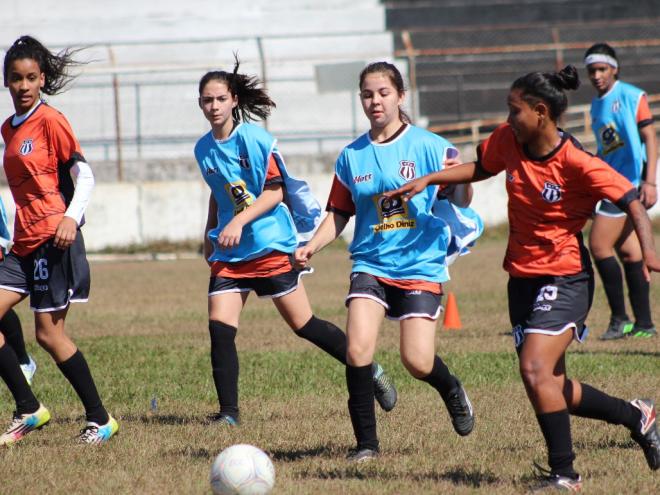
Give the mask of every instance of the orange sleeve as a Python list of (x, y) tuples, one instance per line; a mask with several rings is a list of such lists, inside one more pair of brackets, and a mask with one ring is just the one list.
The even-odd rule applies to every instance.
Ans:
[(635, 189), (633, 185), (627, 178), (620, 174), (611, 166), (597, 157), (589, 156), (585, 161), (583, 166), (584, 174), (585, 188), (591, 192), (593, 196), (603, 197), (615, 203), (621, 200), (626, 194)]
[(82, 155), (81, 148), (79, 143), (65, 117), (58, 112), (54, 118), (50, 118), (46, 121), (46, 125), (49, 141), (52, 148), (60, 163), (67, 163), (76, 154)]
[(341, 181), (335, 175), (331, 189), (326, 209), (328, 211), (334, 211), (350, 216), (355, 215), (355, 207), (351, 193)]
[(647, 96), (643, 94), (640, 99), (637, 111), (636, 121), (638, 124), (643, 122), (647, 122), (653, 120), (653, 117), (649, 106)]
[(506, 163), (502, 157), (506, 155), (505, 134), (506, 130), (506, 126), (500, 126), (484, 141), (477, 147), (477, 161), (482, 168), (487, 172), (493, 174), (497, 174), (506, 168)]
[(281, 177), (281, 173), (275, 158), (272, 153), (269, 158), (269, 161), (266, 176), (266, 182), (269, 182), (273, 180)]

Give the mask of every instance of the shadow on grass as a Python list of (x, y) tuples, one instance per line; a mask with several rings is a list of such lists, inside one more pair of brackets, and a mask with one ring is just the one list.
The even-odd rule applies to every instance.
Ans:
[(203, 424), (208, 424), (208, 419), (201, 417), (176, 415), (172, 414), (143, 414), (139, 415), (131, 414), (125, 414), (127, 415), (122, 415), (118, 418), (120, 421), (140, 423), (144, 424), (169, 425)]
[(601, 350), (603, 349), (595, 351), (591, 350), (575, 350), (570, 353), (577, 355), (588, 355), (592, 356), (605, 355), (628, 356), (655, 357), (660, 357), (660, 352), (656, 351), (628, 350), (613, 349), (611, 350)]
[(209, 460), (213, 458), (217, 454), (213, 454), (208, 450), (204, 448), (194, 448), (190, 446), (186, 446), (186, 447), (179, 449), (169, 451), (167, 454), (174, 457), (183, 457), (193, 459), (200, 459)]
[(615, 449), (626, 450), (637, 449), (639, 448), (638, 444), (631, 439), (624, 441), (620, 441), (612, 439), (604, 439), (594, 442), (590, 442), (578, 441), (574, 442), (574, 447), (590, 451), (597, 450), (604, 450)]
[(447, 481), (459, 486), (464, 486), (475, 488), (497, 484), (502, 481), (490, 471), (470, 470), (460, 468), (452, 469), (442, 472), (435, 471), (416, 473), (386, 472), (381, 471), (376, 463), (368, 466), (351, 466), (343, 469), (339, 468), (331, 469), (318, 469), (314, 471), (303, 472), (298, 475), (302, 478), (319, 479), (355, 479), (359, 480), (370, 479), (391, 480), (395, 481), (406, 480), (414, 482), (436, 481), (434, 482)]
[(291, 462), (310, 457), (326, 457), (331, 454), (331, 450), (326, 447), (318, 447), (314, 448), (289, 450), (270, 450), (269, 452), (273, 460), (278, 461)]

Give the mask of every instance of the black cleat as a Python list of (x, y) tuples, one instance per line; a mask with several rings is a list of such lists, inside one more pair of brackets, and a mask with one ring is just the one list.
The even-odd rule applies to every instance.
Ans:
[(599, 338), (599, 340), (614, 340), (621, 339), (628, 336), (631, 331), (633, 327), (633, 323), (628, 320), (621, 320), (617, 318), (612, 317), (609, 324), (607, 329)]
[(462, 436), (466, 436), (470, 434), (474, 427), (475, 418), (472, 405), (460, 381), (456, 377), (456, 387), (448, 394), (447, 398), (443, 398), (451, 418), (452, 424), (456, 432)]
[(235, 427), (240, 424), (239, 420), (233, 416), (225, 413), (215, 413), (207, 416), (207, 424)]
[(582, 479), (580, 475), (570, 476), (555, 474), (548, 470), (534, 463), (539, 479), (538, 483), (531, 487), (531, 493), (550, 491), (564, 491), (577, 492), (581, 490), (582, 486)]
[(653, 401), (649, 399), (636, 399), (630, 402), (635, 407), (639, 409), (641, 413), (640, 423), (635, 430), (631, 431), (631, 437), (641, 446), (650, 469), (657, 470), (660, 468), (660, 436), (657, 429), (656, 412)]
[(373, 363), (372, 367), (374, 387), (374, 392), (375, 398), (383, 410), (387, 412), (391, 411), (395, 407), (397, 400), (397, 391), (391, 378), (385, 372), (381, 365), (377, 363)]
[(356, 448), (350, 450), (346, 458), (348, 462), (355, 463), (360, 463), (367, 462), (378, 457), (379, 453), (378, 449), (364, 448)]

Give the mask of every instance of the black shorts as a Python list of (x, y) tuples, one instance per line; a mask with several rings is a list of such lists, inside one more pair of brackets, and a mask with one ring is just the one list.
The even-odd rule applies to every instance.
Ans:
[(510, 277), (508, 284), (509, 314), (516, 347), (520, 346), (524, 340), (524, 335), (530, 333), (557, 335), (571, 329), (575, 332), (575, 338), (580, 342), (584, 341), (588, 333), (585, 321), (593, 300), (594, 290), (594, 280), (593, 273), (589, 270), (575, 275), (567, 276), (546, 276), (530, 278), (520, 278)]
[(310, 266), (300, 270), (293, 268), (288, 272), (270, 277), (238, 278), (233, 278), (218, 276), (213, 276), (210, 278), (208, 294), (209, 297), (218, 294), (234, 292), (248, 292), (252, 290), (261, 298), (278, 298), (286, 295), (296, 290), (298, 286), (300, 277), (314, 272)]
[(48, 240), (28, 255), (22, 257), (10, 252), (0, 266), (0, 288), (30, 296), (30, 308), (36, 312), (52, 312), (66, 308), (70, 302), (87, 302), (90, 288), (90, 273), (82, 234), (79, 230), (73, 243), (69, 248), (63, 250), (53, 246), (53, 239)]
[(620, 218), (626, 216), (626, 212), (622, 210), (616, 205), (610, 201), (606, 199), (602, 199), (596, 207), (595, 212), (598, 215), (615, 218)]
[(350, 289), (346, 299), (346, 306), (355, 298), (365, 298), (373, 300), (384, 306), (386, 311), (386, 317), (391, 320), (401, 320), (409, 318), (421, 317), (436, 320), (442, 311), (441, 300), (443, 295), (421, 290), (407, 290), (391, 286), (381, 282), (372, 275), (360, 272), (351, 273)]

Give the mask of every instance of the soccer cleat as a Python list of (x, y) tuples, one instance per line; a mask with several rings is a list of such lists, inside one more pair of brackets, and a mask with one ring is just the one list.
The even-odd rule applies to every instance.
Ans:
[(240, 422), (238, 419), (228, 414), (219, 412), (211, 415), (207, 416), (207, 420), (209, 424), (224, 425), (232, 427), (238, 426)]
[(641, 414), (640, 422), (637, 428), (631, 432), (631, 437), (641, 446), (650, 469), (657, 470), (660, 468), (660, 436), (657, 429), (656, 412), (653, 401), (649, 399), (636, 399), (630, 402), (635, 407), (640, 410)]
[(575, 477), (556, 474), (534, 463), (539, 481), (536, 485), (531, 488), (531, 492), (556, 491), (564, 491), (577, 492), (581, 490), (582, 486), (582, 479), (579, 474), (575, 474)]
[(36, 362), (34, 360), (31, 355), (28, 355), (30, 361), (26, 364), (20, 364), (21, 371), (22, 371), (27, 381), (30, 386), (32, 385), (33, 378), (37, 368)]
[(94, 422), (88, 422), (85, 428), (83, 428), (78, 436), (78, 440), (80, 443), (97, 445), (106, 442), (118, 432), (119, 426), (117, 421), (110, 415), (108, 423), (101, 425)]
[(355, 463), (361, 463), (369, 461), (378, 457), (379, 453), (378, 449), (364, 448), (355, 448), (350, 450), (346, 458), (348, 462)]
[(629, 335), (633, 327), (633, 323), (628, 320), (621, 320), (617, 318), (612, 317), (605, 333), (602, 334), (599, 338), (599, 340), (612, 340), (621, 339)]
[(391, 378), (384, 371), (381, 365), (377, 363), (373, 363), (372, 367), (374, 387), (374, 394), (377, 401), (382, 409), (387, 412), (391, 411), (395, 407), (397, 400), (397, 391)]
[(628, 338), (628, 336), (640, 338), (650, 338), (656, 336), (657, 334), (655, 327), (646, 328), (637, 327), (637, 325), (634, 325), (626, 335)]
[(35, 430), (43, 428), (51, 419), (51, 415), (47, 408), (40, 404), (40, 407), (33, 413), (18, 415), (14, 415), (12, 422), (4, 433), (0, 437), (0, 446), (5, 445), (11, 445), (19, 441), (29, 433)]
[(452, 424), (456, 432), (462, 436), (466, 436), (470, 434), (474, 427), (474, 414), (472, 405), (460, 381), (455, 378), (457, 384), (455, 388), (451, 390), (447, 397), (443, 397), (446, 406), (451, 418)]

